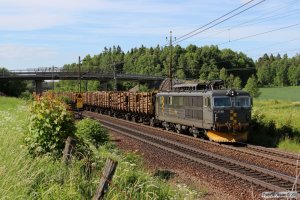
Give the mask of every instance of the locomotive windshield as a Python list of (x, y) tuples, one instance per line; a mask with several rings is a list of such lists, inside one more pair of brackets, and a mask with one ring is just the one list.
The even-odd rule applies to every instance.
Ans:
[(214, 107), (229, 107), (233, 106), (238, 107), (251, 107), (251, 99), (248, 97), (244, 96), (240, 96), (236, 97), (214, 97), (213, 101), (214, 105)]
[(242, 107), (250, 107), (251, 105), (251, 101), (249, 97), (237, 97), (233, 99), (233, 106)]
[(230, 97), (215, 97), (214, 100), (214, 106), (217, 107), (230, 107), (231, 105)]

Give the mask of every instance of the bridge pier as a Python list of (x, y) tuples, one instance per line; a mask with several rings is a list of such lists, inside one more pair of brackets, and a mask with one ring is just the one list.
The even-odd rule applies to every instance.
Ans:
[(35, 84), (36, 88), (35, 87), (36, 91), (35, 89), (36, 92), (36, 95), (42, 95), (43, 90), (42, 85), (43, 81), (41, 80), (35, 80)]

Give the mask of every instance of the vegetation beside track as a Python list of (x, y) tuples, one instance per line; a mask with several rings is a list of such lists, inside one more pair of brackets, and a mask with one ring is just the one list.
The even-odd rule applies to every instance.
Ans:
[(295, 87), (269, 88), (261, 88), (260, 90), (261, 94), (259, 98), (254, 100), (253, 115), (253, 126), (249, 137), (251, 143), (262, 145), (264, 146), (277, 147), (281, 149), (299, 153), (300, 149), (300, 87), (299, 86)]
[(0, 97), (0, 194), (0, 199), (91, 199), (94, 193), (100, 177), (102, 173), (102, 168), (107, 157), (117, 160), (119, 164), (107, 197), (107, 199), (195, 199), (204, 194), (182, 188), (180, 190), (170, 185), (160, 177), (154, 177), (149, 173), (142, 170), (141, 158), (133, 153), (122, 154), (110, 143), (98, 147), (90, 146), (93, 152), (95, 157), (92, 170), (89, 174), (85, 171), (86, 159), (74, 159), (71, 165), (66, 166), (58, 159), (56, 159), (49, 155), (40, 156), (33, 158), (29, 155), (24, 143), (25, 132), (29, 123), (28, 103), (19, 99), (12, 98)]

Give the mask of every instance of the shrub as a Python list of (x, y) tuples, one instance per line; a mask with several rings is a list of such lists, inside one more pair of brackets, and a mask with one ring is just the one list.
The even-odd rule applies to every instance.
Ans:
[(76, 128), (77, 126), (77, 135), (82, 137), (97, 147), (98, 147), (109, 140), (108, 131), (98, 122), (94, 120), (86, 118), (77, 123)]
[(72, 100), (67, 96), (62, 96), (61, 99), (65, 104), (71, 104), (72, 102)]
[(33, 100), (34, 99), (32, 93), (28, 92), (30, 91), (24, 91), (26, 92), (22, 92), (19, 97), (22, 99), (29, 101)]
[(245, 86), (244, 90), (250, 93), (251, 96), (255, 98), (259, 97), (260, 94), (257, 82), (257, 80), (253, 74), (251, 78), (250, 76), (249, 78), (246, 85)]
[(74, 136), (75, 131), (75, 127), (74, 118), (71, 112), (68, 111), (66, 105), (60, 101), (46, 96), (47, 97), (42, 97), (33, 102), (30, 111), (30, 116), (29, 129), (27, 133), (26, 132), (25, 142), (31, 155), (36, 156), (46, 154), (50, 154), (56, 157), (61, 157), (62, 152), (64, 147), (66, 138), (69, 136)]

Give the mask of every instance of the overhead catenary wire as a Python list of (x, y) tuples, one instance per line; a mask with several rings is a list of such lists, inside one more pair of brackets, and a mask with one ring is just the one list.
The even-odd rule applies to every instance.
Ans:
[(183, 35), (184, 36), (180, 36), (179, 38), (176, 38), (179, 40), (201, 29), (213, 23), (226, 16), (236, 11), (245, 6), (254, 1), (255, 0), (250, 0), (252, 1), (249, 1), (240, 6), (225, 14), (219, 17), (204, 25), (188, 33)]
[[(293, 11), (288, 13), (283, 14), (279, 14), (271, 16), (264, 17), (257, 21), (253, 21), (258, 19), (260, 18), (257, 18), (250, 20), (246, 22), (235, 25), (232, 27), (228, 26), (221, 30), (215, 33), (210, 33), (212, 34), (205, 37), (201, 37), (201, 39), (205, 39), (210, 38), (213, 36), (215, 36), (225, 32), (230, 31), (234, 29), (239, 29), (237, 28), (245, 27), (251, 25), (262, 23), (267, 21), (278, 20), (278, 18), (281, 19), (286, 17), (290, 17), (291, 15), (298, 14), (298, 13), (300, 9), (294, 9), (296, 10), (291, 10)], [(272, 17), (276, 17), (277, 18), (272, 18)], [(215, 32), (214, 30), (213, 32)]]
[(295, 41), (299, 41), (300, 39), (300, 37), (297, 38), (296, 38), (289, 40), (275, 43), (268, 45), (266, 45), (254, 48), (244, 50), (246, 51), (244, 52), (249, 52), (255, 50), (263, 49), (263, 48), (275, 46), (288, 43)]
[(177, 44), (192, 37), (201, 33), (218, 25), (238, 15), (258, 5), (262, 3), (267, 0), (262, 0), (257, 3), (237, 13), (224, 19), (219, 22), (208, 27), (200, 31), (196, 32), (192, 33), (194, 34), (188, 35), (188, 36), (178, 40), (177, 38), (177, 41), (173, 44)]
[[(243, 22), (236, 24), (236, 25), (224, 27), (224, 29), (216, 34), (227, 31), (228, 29), (232, 30), (233, 29), (237, 29), (235, 28), (247, 26), (260, 23), (267, 21), (275, 20), (272, 18), (275, 17), (281, 17), (279, 18), (287, 17), (299, 12), (299, 9), (295, 9), (286, 13), (286, 12), (282, 15), (283, 14), (269, 15), (275, 13), (280, 10), (284, 9), (298, 2), (298, 0), (294, 0), (286, 3), (289, 5), (283, 6), (275, 10), (267, 12), (260, 16), (256, 17), (253, 19)], [(296, 13), (291, 13), (294, 12)], [(273, 19), (270, 19), (271, 18)]]
[(225, 42), (217, 44), (217, 46), (219, 46), (229, 43), (235, 42), (241, 40), (246, 39), (257, 36), (266, 34), (274, 32), (285, 29), (293, 27), (300, 25), (300, 22), (292, 25), (291, 25), (274, 29), (267, 31), (255, 34), (242, 37), (241, 37), (237, 39), (232, 40)]

